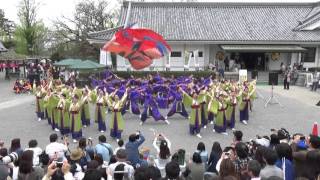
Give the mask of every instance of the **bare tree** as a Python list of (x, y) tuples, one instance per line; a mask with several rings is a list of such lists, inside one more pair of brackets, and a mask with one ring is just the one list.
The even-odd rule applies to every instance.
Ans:
[(80, 2), (76, 5), (75, 13), (72, 18), (69, 18), (64, 16), (60, 19), (56, 20), (54, 23), (56, 29), (59, 34), (70, 41), (83, 41), (87, 39), (89, 32), (105, 30), (106, 29), (114, 27), (116, 18), (118, 14), (118, 9), (110, 7), (111, 1), (99, 0), (98, 2), (91, 0), (88, 1), (84, 0)]

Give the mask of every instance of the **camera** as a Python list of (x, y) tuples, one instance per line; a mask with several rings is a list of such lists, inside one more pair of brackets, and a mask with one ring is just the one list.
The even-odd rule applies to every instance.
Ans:
[(56, 167), (58, 168), (62, 168), (63, 162), (63, 158), (58, 158), (58, 160), (56, 162)]
[(16, 162), (17, 161), (19, 157), (17, 153), (15, 152), (13, 152), (8, 155), (4, 157), (3, 156), (1, 160), (4, 164), (8, 164), (12, 162)]

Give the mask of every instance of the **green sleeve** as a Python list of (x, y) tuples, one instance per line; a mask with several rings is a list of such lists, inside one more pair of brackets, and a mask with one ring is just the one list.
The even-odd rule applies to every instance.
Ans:
[(215, 114), (217, 114), (219, 106), (219, 102), (215, 99), (211, 99), (213, 100), (209, 103), (209, 108), (208, 106), (209, 111)]
[(183, 102), (185, 106), (191, 106), (192, 104), (192, 100), (193, 100), (191, 96), (190, 96), (186, 93), (184, 91), (183, 96)]
[(90, 97), (91, 103), (96, 103), (97, 99), (97, 92), (98, 91), (94, 90), (90, 92)]

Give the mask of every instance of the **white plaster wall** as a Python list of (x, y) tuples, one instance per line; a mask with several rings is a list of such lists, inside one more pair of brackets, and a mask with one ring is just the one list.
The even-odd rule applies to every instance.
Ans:
[(280, 65), (282, 62), (287, 66), (291, 61), (291, 54), (293, 53), (280, 53), (280, 57), (279, 59), (275, 61), (271, 59), (271, 53), (266, 53), (269, 57), (269, 70), (280, 70)]
[(127, 71), (125, 61), (128, 61), (126, 59), (118, 55), (116, 56), (117, 60), (116, 58), (117, 64), (116, 70), (119, 71)]
[(221, 49), (219, 45), (215, 44), (213, 44), (209, 46), (209, 63), (215, 64), (215, 66), (218, 62), (218, 59), (217, 61), (216, 56), (217, 52), (221, 51), (223, 52), (225, 57), (228, 56), (229, 60), (230, 58), (231, 53), (227, 52), (226, 52), (222, 49)]

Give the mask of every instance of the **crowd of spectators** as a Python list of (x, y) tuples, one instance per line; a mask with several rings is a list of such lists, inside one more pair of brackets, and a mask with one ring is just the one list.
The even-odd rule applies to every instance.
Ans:
[(105, 135), (100, 135), (97, 144), (93, 144), (92, 139), (82, 138), (76, 148), (70, 149), (67, 137), (59, 138), (57, 134), (51, 134), (49, 138), (49, 144), (42, 150), (35, 139), (30, 140), (26, 148), (21, 147), (20, 139), (12, 139), (10, 148), (0, 141), (0, 179), (27, 180), (58, 180), (62, 179), (69, 180), (99, 180), (103, 179), (126, 180), (177, 180), (181, 179), (192, 180), (240, 180), (281, 179), (290, 180), (299, 179), (320, 180), (320, 137), (314, 133), (307, 136), (298, 133), (291, 135), (284, 129), (277, 130), (273, 129), (270, 136), (258, 136), (248, 141), (243, 140), (243, 133), (239, 131), (233, 131), (234, 138), (230, 145), (222, 148), (219, 142), (213, 142), (210, 153), (203, 142), (193, 145), (195, 149), (190, 159), (185, 159), (185, 152), (182, 148), (176, 151), (172, 149), (170, 140), (162, 134), (156, 134), (153, 143), (156, 154), (146, 156), (140, 153), (145, 139), (144, 135), (140, 132), (132, 133), (126, 143), (122, 138), (118, 142), (118, 147), (113, 147), (107, 141)]

